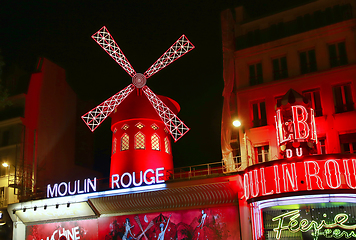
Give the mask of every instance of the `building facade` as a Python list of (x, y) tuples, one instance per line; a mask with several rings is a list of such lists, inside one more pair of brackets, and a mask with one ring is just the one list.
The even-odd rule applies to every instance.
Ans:
[[(222, 123), (222, 150), (225, 167), (232, 172), (236, 171), (242, 174), (240, 198), (240, 221), (249, 225), (247, 220), (251, 219), (251, 226), (245, 230), (241, 227), (242, 239), (349, 239), (355, 237), (355, 163), (354, 146), (356, 141), (355, 82), (356, 64), (355, 14), (356, 6), (354, 1), (318, 0), (259, 18), (251, 19), (243, 7), (223, 11), (221, 15), (224, 63), (224, 105)], [(239, 119), (241, 126), (235, 129), (231, 124), (234, 119)], [(288, 108), (289, 113), (284, 115), (280, 112)], [(309, 125), (309, 120), (315, 121), (315, 125)], [(307, 112), (308, 107), (312, 108), (313, 112)]]
[[(244, 239), (315, 239), (356, 239), (356, 155), (354, 151), (356, 126), (354, 105), (356, 60), (355, 50), (355, 1), (319, 0), (258, 19), (249, 19), (243, 7), (223, 11), (221, 15), (224, 62), (224, 105), (222, 121), (222, 142), (223, 168), (213, 167), (207, 164), (206, 168), (197, 170), (194, 166), (187, 171), (177, 171), (149, 165), (140, 174), (129, 168), (124, 168), (122, 174), (111, 174), (110, 190), (100, 189), (96, 178), (78, 178), (74, 181), (66, 180), (47, 186), (47, 198), (13, 204), (8, 207), (8, 213), (17, 226), (13, 229), (14, 239), (158, 239), (184, 240), (211, 239), (227, 240)], [(114, 128), (113, 147), (115, 151), (126, 151), (125, 141), (116, 144)], [(236, 129), (230, 123), (237, 117), (243, 125)], [(164, 147), (151, 150), (164, 151)], [(131, 150), (142, 151), (142, 147)], [(155, 146), (151, 141), (147, 146)]]

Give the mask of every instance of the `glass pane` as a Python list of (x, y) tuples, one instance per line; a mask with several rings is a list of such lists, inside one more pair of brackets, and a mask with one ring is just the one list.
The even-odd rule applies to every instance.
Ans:
[(307, 63), (307, 59), (306, 52), (301, 52), (300, 55), (300, 62), (301, 74), (304, 74), (308, 72)]
[(341, 88), (340, 86), (338, 87), (334, 87), (333, 89), (334, 93), (334, 97), (336, 112), (339, 113), (339, 112), (343, 112), (343, 102)]
[(261, 124), (262, 126), (267, 125), (266, 114), (265, 102), (261, 102), (260, 105), (261, 122)]
[(262, 65), (263, 64), (259, 63), (257, 65), (256, 63), (257, 78), (257, 83), (259, 84), (263, 83), (263, 78)]
[(345, 143), (343, 144), (342, 145), (343, 149), (343, 153), (350, 153), (350, 144), (349, 143)]
[(279, 59), (273, 59), (272, 64), (273, 62), (273, 70), (274, 76), (274, 80), (277, 80), (281, 78), (280, 75)]
[(347, 111), (351, 111), (355, 108), (354, 107), (351, 91), (351, 87), (350, 85), (346, 85), (342, 87), (344, 88), (344, 90), (346, 107)]
[(340, 42), (339, 44), (338, 42), (339, 57), (340, 61), (340, 65), (344, 65), (348, 64), (347, 54), (346, 51), (345, 42)]
[(314, 94), (314, 103), (315, 116), (322, 116), (322, 108), (321, 104), (320, 93), (319, 91), (316, 91), (312, 94)]
[(266, 119), (266, 115), (265, 102), (261, 102), (260, 104), (261, 118), (262, 119)]
[(258, 109), (258, 105), (257, 104), (253, 104), (253, 120), (258, 120), (259, 118)]
[(315, 55), (315, 51), (314, 49), (309, 51), (308, 50), (309, 64), (309, 72), (313, 72), (317, 70), (316, 59)]
[(279, 60), (281, 60), (282, 76), (282, 78), (288, 78), (288, 71), (287, 62), (287, 58), (285, 57), (283, 57)]
[(351, 143), (352, 147), (352, 153), (356, 153), (356, 142), (353, 142)]
[(329, 55), (330, 65), (331, 67), (335, 67), (338, 66), (337, 55), (336, 51), (336, 47), (334, 43), (333, 45), (329, 45)]
[(255, 85), (256, 83), (255, 79), (256, 79), (255, 69), (255, 65), (250, 65), (249, 67), (250, 81), (250, 85)]

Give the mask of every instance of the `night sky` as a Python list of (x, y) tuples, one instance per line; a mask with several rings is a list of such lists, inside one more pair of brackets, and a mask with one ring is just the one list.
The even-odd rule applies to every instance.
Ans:
[[(74, 1), (70, 4), (51, 1), (8, 1), (0, 5), (0, 48), (6, 64), (16, 63), (26, 67), (37, 56), (43, 56), (66, 69), (68, 83), (82, 100), (93, 100), (93, 108), (131, 83), (131, 78), (90, 36), (105, 25), (108, 29), (136, 71), (143, 73), (184, 33), (196, 48), (178, 60), (148, 79), (147, 85), (158, 95), (167, 96), (177, 101), (182, 108), (178, 116), (192, 130), (177, 142), (172, 144), (175, 167), (221, 161), (220, 134), (223, 96), (222, 53), (220, 11), (244, 3), (251, 16), (256, 16), (285, 7), (278, 0), (266, 1), (253, 0), (249, 1), (233, 1), (229, 0), (217, 1), (210, 0), (200, 1), (193, 0), (187, 1), (151, 1), (128, 1), (119, 0), (115, 1)], [(105, 162), (110, 161), (111, 140), (110, 119), (107, 119), (95, 132), (96, 139), (95, 144), (97, 159)], [(283, 1), (291, 3), (296, 1)]]

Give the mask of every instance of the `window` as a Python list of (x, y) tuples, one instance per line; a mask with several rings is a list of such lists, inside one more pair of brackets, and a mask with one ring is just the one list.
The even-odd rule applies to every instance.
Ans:
[(139, 132), (135, 135), (135, 149), (145, 149), (145, 137), (143, 133)]
[(314, 116), (317, 117), (322, 116), (323, 114), (322, 110), (320, 94), (320, 90), (309, 90), (303, 92), (303, 96), (311, 103), (311, 106), (314, 110)]
[(252, 116), (252, 123), (253, 127), (258, 127), (267, 125), (266, 110), (265, 106), (265, 102), (263, 101), (264, 102), (260, 102), (252, 104), (252, 111), (253, 109)]
[(341, 85), (335, 86), (333, 88), (333, 93), (334, 97), (335, 111), (336, 113), (340, 113), (354, 110), (354, 106), (351, 89), (351, 84), (343, 84), (345, 85)]
[(344, 134), (339, 136), (341, 147), (341, 153), (356, 153), (356, 133), (350, 133), (348, 134)]
[(288, 78), (287, 60), (287, 59), (285, 56), (280, 58), (274, 59), (272, 60), (273, 68), (273, 72), (274, 80), (282, 79), (284, 78)]
[(118, 139), (114, 138), (112, 146), (113, 148), (112, 153), (115, 154), (116, 152), (116, 148), (117, 140)]
[(338, 43), (337, 43), (329, 45), (329, 57), (330, 65), (331, 67), (335, 67), (348, 64), (345, 42), (340, 42)]
[(326, 138), (324, 137), (320, 138), (318, 138), (319, 146), (318, 148), (319, 154), (327, 154), (326, 147)]
[(129, 138), (128, 134), (125, 133), (121, 138), (121, 151), (129, 150)]
[(250, 79), (250, 84), (251, 86), (263, 83), (263, 76), (262, 69), (262, 65), (261, 63), (257, 63), (249, 66), (249, 72), (250, 76), (249, 81)]
[(299, 53), (300, 60), (300, 64), (301, 74), (304, 74), (317, 71), (316, 58), (314, 49), (313, 49), (311, 50), (310, 50), (302, 52)]
[(170, 146), (168, 137), (165, 137), (164, 141), (165, 145), (165, 151), (166, 153), (170, 154)]
[(160, 151), (160, 144), (159, 137), (155, 132), (151, 137), (151, 142), (152, 150), (156, 150)]
[(341, 145), (341, 149), (342, 153), (356, 153), (356, 141), (354, 142), (348, 143), (344, 143)]
[(254, 150), (255, 148), (256, 163), (260, 163), (269, 161), (270, 160), (269, 157), (269, 145), (265, 145), (263, 146), (255, 147)]
[(140, 129), (141, 129), (145, 126), (140, 122), (135, 125), (135, 126)]

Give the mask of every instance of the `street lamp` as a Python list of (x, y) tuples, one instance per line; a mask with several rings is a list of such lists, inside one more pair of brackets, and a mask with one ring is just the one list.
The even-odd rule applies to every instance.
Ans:
[(233, 124), (234, 127), (240, 127), (241, 125), (241, 124), (240, 120), (236, 119), (235, 119), (232, 124)]
[(9, 164), (7, 162), (3, 162), (2, 165), (2, 166), (7, 168), (8, 166), (9, 168)]

